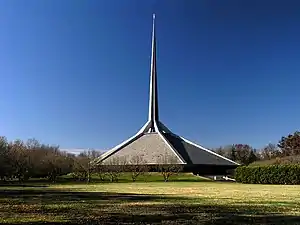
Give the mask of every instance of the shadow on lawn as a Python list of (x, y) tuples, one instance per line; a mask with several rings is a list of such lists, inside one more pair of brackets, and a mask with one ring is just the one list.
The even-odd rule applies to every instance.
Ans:
[[(0, 218), (5, 214), (23, 216), (30, 215), (53, 216), (64, 217), (66, 222), (49, 222), (5, 223), (6, 224), (23, 224), (27, 225), (52, 224), (137, 224), (201, 224), (205, 225), (214, 224), (284, 224), (300, 224), (300, 217), (292, 216), (288, 216), (272, 214), (271, 209), (261, 207), (245, 205), (235, 206), (227, 206), (209, 205), (205, 202), (198, 204), (193, 204), (192, 200), (187, 200), (187, 198), (181, 198), (169, 196), (146, 195), (123, 193), (91, 192), (72, 192), (39, 188), (35, 190), (0, 190), (0, 205), (14, 204), (14, 207), (0, 208)], [(50, 205), (65, 206), (51, 208)], [(155, 202), (160, 202), (160, 204), (150, 204)], [(28, 206), (28, 209), (24, 208), (24, 205)], [(16, 207), (19, 203), (21, 207)]]
[(107, 192), (70, 192), (66, 190), (62, 191), (55, 189), (47, 189), (31, 190), (0, 190), (0, 205), (4, 197), (5, 199), (16, 200), (13, 202), (18, 202), (28, 204), (35, 204), (38, 202), (44, 204), (66, 204), (79, 203), (84, 201), (93, 204), (93, 201), (97, 201), (97, 204), (103, 204), (109, 201), (116, 203), (124, 202), (137, 201), (148, 201), (162, 199), (162, 197), (151, 195), (134, 194)]

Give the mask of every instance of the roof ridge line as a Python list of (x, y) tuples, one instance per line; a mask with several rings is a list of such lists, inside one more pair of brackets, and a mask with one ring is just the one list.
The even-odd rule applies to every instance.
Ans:
[(174, 147), (167, 139), (160, 130), (155, 121), (154, 124), (154, 125), (157, 130), (157, 132), (159, 135), (167, 145), (174, 153), (177, 157), (182, 163), (183, 164), (187, 164), (187, 163), (178, 152)]
[(237, 165), (241, 165), (239, 163), (235, 162), (234, 161), (227, 158), (218, 154), (215, 152), (204, 147), (189, 140), (181, 136), (177, 136), (179, 137), (184, 141), (189, 144), (193, 145), (198, 148), (205, 151), (217, 156), (221, 158)]
[(134, 135), (130, 137), (118, 145), (117, 145), (111, 149), (107, 151), (101, 155), (97, 158), (97, 162), (103, 161), (104, 160), (110, 156), (114, 154), (120, 150), (127, 145), (131, 143), (137, 139), (142, 135), (143, 135), (146, 128), (149, 124), (149, 122), (146, 122), (140, 130)]

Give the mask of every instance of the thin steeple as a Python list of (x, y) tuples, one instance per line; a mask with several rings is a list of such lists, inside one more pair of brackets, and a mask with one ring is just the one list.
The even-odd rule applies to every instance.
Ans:
[[(151, 58), (149, 100), (149, 111), (148, 120), (138, 132), (134, 135), (108, 151), (104, 153), (93, 162), (98, 165), (111, 165), (112, 162), (116, 162), (119, 157), (126, 157), (127, 166), (133, 165), (132, 158), (138, 156), (143, 158), (144, 164), (151, 166), (152, 169), (156, 168), (156, 165), (167, 164), (176, 164), (183, 165), (186, 172), (192, 172), (195, 174), (208, 175), (223, 174), (227, 174), (227, 170), (235, 169), (239, 164), (236, 163), (214, 152), (181, 137), (171, 131), (159, 120), (157, 76), (156, 51), (155, 16), (153, 15), (152, 41)], [(163, 155), (164, 162), (161, 161)]]
[(150, 86), (149, 105), (149, 110), (148, 121), (151, 122), (151, 126), (150, 131), (155, 131), (155, 125), (154, 127), (155, 122), (157, 124), (159, 120), (158, 106), (158, 102), (157, 83), (157, 78), (156, 59), (156, 44), (155, 25), (155, 14), (153, 14), (153, 19), (152, 38), (152, 42), (151, 61), (150, 82)]

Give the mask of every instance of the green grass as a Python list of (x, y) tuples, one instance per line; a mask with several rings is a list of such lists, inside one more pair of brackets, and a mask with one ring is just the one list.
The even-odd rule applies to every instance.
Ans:
[(168, 182), (162, 182), (161, 177), (155, 174), (149, 175), (146, 183), (141, 176), (138, 182), (128, 182), (129, 174), (122, 176), (120, 183), (93, 183), (89, 184), (77, 183), (42, 184), (38, 182), (30, 183), (26, 185), (7, 185), (0, 186), (0, 223), (15, 224), (106, 224), (300, 224), (300, 186), (262, 185), (239, 184), (228, 182), (214, 182), (205, 180), (190, 174), (175, 176)]
[[(194, 174), (188, 173), (178, 173), (180, 174), (175, 174), (170, 177), (169, 181), (174, 181), (179, 182), (177, 181), (188, 182), (210, 181), (208, 179), (197, 176), (192, 175)], [(143, 175), (141, 175), (137, 177), (136, 182), (162, 182), (164, 181), (163, 176), (159, 173), (146, 173)], [(118, 179), (118, 183), (125, 183), (132, 182), (131, 173), (122, 173)], [(95, 183), (101, 182), (98, 176), (96, 174), (92, 176), (92, 182), (97, 182)], [(62, 177), (64, 181), (70, 181), (71, 177), (67, 175)], [(109, 176), (105, 176), (105, 182), (110, 182)]]
[(260, 161), (256, 161), (250, 164), (249, 166), (266, 166), (278, 164), (277, 161), (278, 160), (274, 158), (274, 159)]

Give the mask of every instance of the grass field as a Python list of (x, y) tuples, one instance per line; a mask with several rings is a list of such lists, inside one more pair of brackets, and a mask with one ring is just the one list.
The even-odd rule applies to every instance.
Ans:
[(207, 181), (191, 175), (182, 175), (174, 177), (169, 182), (155, 181), (159, 177), (151, 176), (146, 183), (141, 177), (139, 182), (134, 183), (123, 180), (119, 183), (95, 183), (89, 184), (73, 183), (49, 184), (34, 182), (23, 185), (0, 185), (0, 224), (11, 224), (300, 224), (300, 186), (260, 185), (250, 185), (225, 182), (217, 182)]

